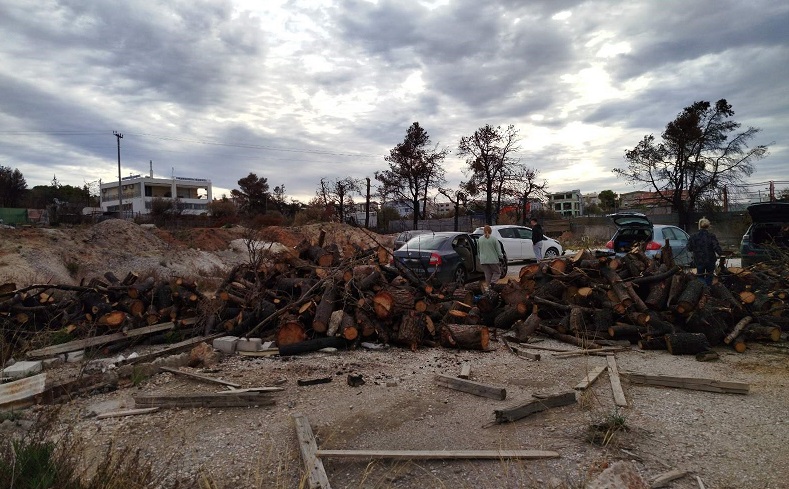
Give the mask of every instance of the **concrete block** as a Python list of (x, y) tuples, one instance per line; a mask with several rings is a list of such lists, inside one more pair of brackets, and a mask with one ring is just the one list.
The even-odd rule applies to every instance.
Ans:
[(234, 336), (225, 336), (218, 338), (214, 339), (212, 344), (213, 348), (221, 351), (227, 354), (234, 354), (239, 338)]
[(262, 348), (262, 338), (250, 338), (246, 339), (241, 337), (236, 344), (236, 351), (260, 351)]
[(68, 363), (76, 363), (80, 362), (84, 359), (85, 351), (80, 349), (79, 351), (75, 351), (66, 353), (65, 361)]
[(41, 361), (19, 361), (3, 369), (2, 374), (5, 377), (17, 379), (27, 377), (34, 374), (40, 373), (43, 369), (43, 365)]
[(44, 370), (45, 369), (49, 369), (54, 368), (63, 364), (65, 360), (59, 356), (42, 360)]

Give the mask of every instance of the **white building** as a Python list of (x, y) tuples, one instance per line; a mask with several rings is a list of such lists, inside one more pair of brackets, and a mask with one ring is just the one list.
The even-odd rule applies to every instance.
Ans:
[(567, 217), (577, 217), (583, 215), (584, 203), (582, 195), (580, 190), (576, 189), (571, 191), (551, 193), (549, 196), (549, 206), (556, 212)]
[[(212, 185), (209, 179), (179, 177), (175, 176), (171, 178), (156, 178), (149, 176), (134, 175), (122, 178), (121, 183), (123, 213), (128, 216), (151, 213), (153, 199), (173, 199), (182, 213), (197, 215), (208, 212), (207, 205), (212, 199)], [(102, 212), (119, 212), (119, 182), (101, 183), (100, 190), (101, 205)]]

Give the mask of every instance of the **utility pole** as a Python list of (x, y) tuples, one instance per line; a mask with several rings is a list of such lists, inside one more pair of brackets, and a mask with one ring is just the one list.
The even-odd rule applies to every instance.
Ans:
[(366, 177), (366, 194), (365, 217), (365, 228), (369, 230), (370, 224), (369, 226), (370, 214), (370, 199), (371, 181), (369, 177)]
[(123, 219), (122, 200), (122, 185), (121, 168), (120, 145), (120, 140), (124, 135), (116, 131), (113, 131), (113, 135), (117, 138), (117, 149), (118, 171), (118, 184), (119, 214)]

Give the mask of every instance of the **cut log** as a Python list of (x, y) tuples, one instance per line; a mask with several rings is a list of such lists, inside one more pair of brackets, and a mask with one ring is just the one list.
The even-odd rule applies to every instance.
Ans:
[(675, 309), (679, 314), (686, 315), (695, 310), (705, 290), (705, 284), (700, 280), (690, 280), (686, 285), (679, 297)]
[(775, 342), (781, 341), (781, 330), (779, 327), (750, 324), (745, 329), (743, 333), (746, 339), (753, 340), (761, 340)]
[(426, 328), (426, 324), (424, 319), (425, 315), (412, 310), (410, 313), (403, 315), (395, 336), (392, 340), (397, 343), (408, 347), (414, 352), (422, 342)]
[(745, 327), (753, 321), (753, 318), (750, 316), (746, 316), (739, 321), (734, 327), (731, 332), (726, 335), (723, 340), (725, 344), (731, 344), (734, 339), (742, 332)]
[(347, 343), (342, 337), (322, 337), (303, 341), (302, 342), (279, 346), (279, 356), (289, 356), (316, 351), (325, 348), (345, 348)]
[(276, 334), (276, 344), (280, 347), (302, 342), (307, 339), (306, 329), (296, 316), (284, 316), (280, 321)]
[(334, 311), (335, 303), (338, 292), (338, 288), (333, 283), (326, 286), (320, 302), (318, 304), (315, 311), (315, 316), (312, 323), (313, 330), (319, 333), (325, 333), (328, 328), (332, 312)]
[(694, 355), (701, 352), (709, 350), (710, 346), (706, 336), (701, 333), (673, 333), (665, 336), (668, 352), (674, 355)]
[(455, 324), (444, 324), (440, 330), (440, 344), (444, 347), (471, 350), (478, 350), (487, 351), (489, 348), (489, 342), (490, 336), (488, 328), (484, 326)]
[(519, 320), (526, 318), (528, 312), (528, 306), (524, 303), (521, 302), (509, 307), (504, 308), (495, 318), (493, 324), (495, 328), (500, 329), (508, 330)]
[(518, 342), (523, 342), (521, 343), (528, 341), (530, 337), (532, 337), (539, 327), (540, 323), (540, 319), (537, 313), (532, 313), (524, 320), (519, 321), (514, 324), (512, 328), (513, 333)]

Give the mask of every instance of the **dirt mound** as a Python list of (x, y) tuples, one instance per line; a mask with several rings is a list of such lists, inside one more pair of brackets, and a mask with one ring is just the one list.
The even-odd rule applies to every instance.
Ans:
[(377, 247), (379, 244), (389, 247), (393, 246), (394, 236), (380, 235), (369, 230), (340, 223), (317, 223), (301, 226), (288, 228), (275, 226), (265, 228), (261, 231), (262, 237), (268, 241), (275, 241), (290, 247), (294, 247), (305, 240), (313, 244), (317, 244), (322, 230), (326, 232), (324, 240), (324, 245), (335, 244), (342, 250), (346, 249), (348, 246), (366, 249)]

